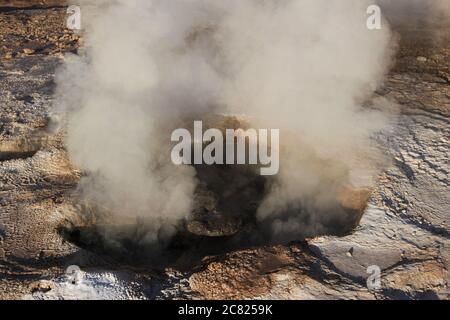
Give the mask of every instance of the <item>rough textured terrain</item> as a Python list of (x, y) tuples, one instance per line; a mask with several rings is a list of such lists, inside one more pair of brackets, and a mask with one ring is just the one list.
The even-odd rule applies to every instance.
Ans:
[[(75, 52), (81, 42), (80, 37), (64, 29), (64, 8), (0, 11), (0, 198), (0, 298), (13, 299), (105, 298), (124, 299), (202, 298), (223, 299), (259, 298), (314, 299), (338, 299), (449, 298), (450, 238), (449, 146), (450, 140), (450, 48), (448, 39), (442, 39), (431, 47), (428, 42), (418, 43), (418, 33), (403, 35), (398, 62), (376, 94), (399, 104), (398, 124), (391, 134), (377, 137), (392, 159), (390, 166), (380, 175), (369, 205), (356, 231), (344, 237), (320, 237), (286, 245), (244, 249), (216, 256), (207, 256), (192, 269), (169, 267), (160, 272), (123, 266), (67, 242), (57, 230), (72, 216), (74, 209), (70, 199), (81, 173), (70, 164), (62, 143), (62, 133), (54, 134), (49, 125), (49, 115), (53, 99), (55, 70), (64, 58), (60, 53)], [(64, 276), (65, 267), (77, 264), (86, 272), (82, 285), (71, 285)], [(379, 290), (369, 290), (366, 285), (367, 269), (371, 264), (381, 268), (381, 286)]]
[(64, 5), (68, 2), (64, 0), (0, 0), (0, 8), (20, 8), (41, 7), (45, 7), (62, 6)]

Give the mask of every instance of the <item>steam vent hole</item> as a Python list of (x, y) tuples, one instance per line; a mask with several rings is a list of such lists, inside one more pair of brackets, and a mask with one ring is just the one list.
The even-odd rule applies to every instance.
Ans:
[[(275, 215), (273, 219), (259, 219), (257, 211), (270, 189), (273, 177), (259, 175), (259, 168), (246, 165), (194, 165), (198, 182), (194, 195), (194, 208), (189, 218), (185, 221), (180, 222), (175, 231), (171, 232), (169, 237), (163, 227), (155, 230), (153, 222), (143, 217), (130, 219), (120, 218), (113, 214), (106, 208), (85, 200), (77, 200), (76, 211), (59, 230), (62, 236), (69, 242), (113, 261), (135, 266), (164, 267), (168, 265), (186, 266), (193, 265), (206, 256), (216, 255), (240, 249), (256, 246), (288, 243), (292, 241), (300, 241), (308, 237), (327, 235), (343, 236), (352, 232), (359, 223), (368, 202), (370, 191), (341, 188), (330, 205), (317, 210), (308, 205), (298, 206)], [(277, 234), (274, 230), (280, 220), (290, 225), (299, 225), (295, 229)]]

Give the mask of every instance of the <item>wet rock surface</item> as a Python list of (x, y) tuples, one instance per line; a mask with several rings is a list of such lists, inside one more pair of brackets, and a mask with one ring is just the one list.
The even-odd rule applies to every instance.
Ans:
[[(78, 213), (72, 196), (82, 173), (70, 163), (62, 142), (63, 132), (52, 133), (49, 116), (53, 100), (55, 71), (62, 59), (60, 53), (75, 51), (81, 40), (63, 28), (64, 8), (47, 9), (0, 12), (0, 36), (3, 44), (0, 53), (0, 299), (58, 299), (62, 298), (123, 299), (210, 298), (215, 299), (266, 298), (305, 299), (412, 299), (417, 298), (448, 299), (450, 248), (449, 142), (450, 138), (449, 41), (442, 41), (439, 46), (420, 45), (403, 40), (397, 64), (376, 94), (399, 105), (398, 123), (393, 132), (377, 137), (393, 161), (379, 177), (368, 206), (354, 231), (342, 236), (322, 236), (284, 245), (237, 247), (231, 242), (227, 248), (227, 238), (243, 229), (243, 219), (222, 214), (235, 209), (220, 207), (219, 191), (204, 186), (197, 193), (199, 208), (186, 227), (192, 234), (205, 237), (199, 242), (191, 242), (189, 235), (173, 242), (176, 258), (171, 263), (156, 270), (142, 265), (134, 266), (111, 259), (100, 252), (104, 247), (93, 250), (79, 242), (71, 241), (61, 233), (61, 227), (77, 220)], [(70, 265), (78, 265), (83, 271), (85, 281), (81, 287), (67, 281), (65, 270)], [(368, 290), (367, 282), (369, 266), (378, 266), (381, 271), (381, 287), (376, 290)], [(201, 250), (207, 242), (210, 250)], [(136, 247), (137, 253), (146, 248)]]
[(227, 236), (231, 236), (237, 233), (241, 230), (242, 222), (240, 219), (226, 216), (218, 212), (210, 211), (206, 211), (199, 213), (195, 213), (192, 219), (187, 222), (187, 229), (190, 233), (201, 236), (218, 237)]

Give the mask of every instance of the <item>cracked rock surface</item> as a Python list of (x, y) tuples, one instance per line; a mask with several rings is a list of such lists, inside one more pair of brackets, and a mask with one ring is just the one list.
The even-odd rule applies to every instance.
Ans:
[[(62, 142), (64, 133), (51, 131), (49, 116), (53, 100), (55, 71), (63, 58), (60, 53), (75, 51), (81, 40), (63, 28), (64, 9), (51, 9), (0, 11), (0, 36), (3, 45), (0, 53), (0, 298), (9, 299), (175, 299), (179, 298), (214, 299), (272, 298), (283, 299), (449, 299), (450, 236), (449, 147), (450, 139), (449, 40), (433, 48), (403, 42), (397, 63), (376, 94), (399, 105), (398, 123), (387, 136), (376, 137), (393, 161), (378, 178), (372, 197), (359, 225), (352, 234), (341, 237), (325, 236), (282, 245), (241, 249), (222, 254), (204, 257), (191, 268), (173, 266), (157, 271), (120, 265), (66, 241), (57, 230), (74, 211), (71, 195), (82, 173), (70, 163)], [(64, 273), (68, 265), (80, 265), (85, 282), (78, 286), (69, 283)], [(369, 266), (377, 266), (381, 272), (381, 285), (374, 289), (368, 289)], [(49, 20), (44, 24), (38, 23), (44, 18)]]

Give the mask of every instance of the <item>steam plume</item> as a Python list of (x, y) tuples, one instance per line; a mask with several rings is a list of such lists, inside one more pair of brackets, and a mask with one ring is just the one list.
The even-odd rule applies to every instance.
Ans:
[(269, 221), (274, 236), (295, 237), (309, 228), (320, 229), (323, 216), (305, 218), (300, 212), (306, 205), (310, 212), (325, 212), (335, 216), (332, 211), (338, 191), (347, 186), (360, 187), (370, 185), (373, 174), (373, 164), (380, 158), (369, 137), (384, 127), (387, 121), (381, 113), (361, 109), (362, 104), (369, 99), (385, 75), (392, 56), (390, 31), (386, 23), (382, 30), (369, 31), (366, 27), (368, 0), (286, 0), (282, 1), (258, 0), (205, 1), (201, 0), (127, 0), (105, 1), (81, 0), (86, 52), (79, 56), (70, 56), (58, 76), (58, 106), (69, 111), (67, 144), (72, 160), (90, 173), (91, 178), (84, 178), (80, 187), (95, 201), (110, 208), (118, 215), (151, 218), (155, 231), (149, 240), (156, 240), (161, 229), (170, 236), (178, 223), (190, 214), (196, 182), (195, 171), (192, 167), (176, 167), (170, 163), (170, 131), (184, 125), (184, 119), (201, 119), (205, 114), (214, 113), (245, 114), (255, 127), (281, 129), (281, 172), (269, 185), (268, 194), (258, 210), (258, 219), (262, 222)]

